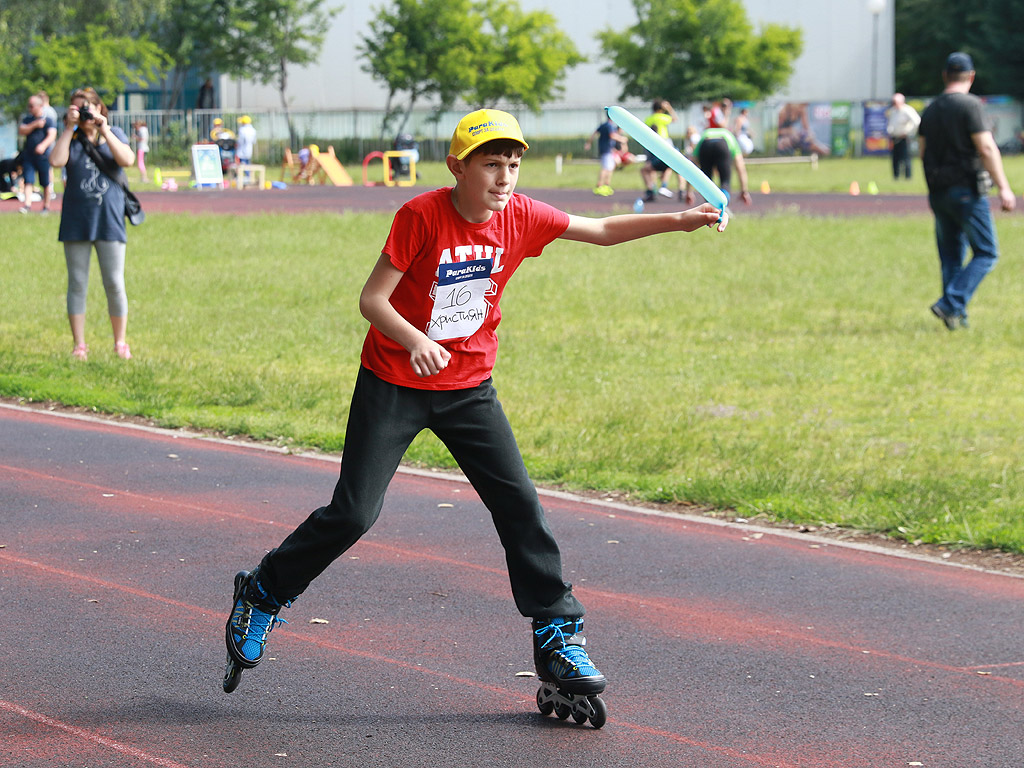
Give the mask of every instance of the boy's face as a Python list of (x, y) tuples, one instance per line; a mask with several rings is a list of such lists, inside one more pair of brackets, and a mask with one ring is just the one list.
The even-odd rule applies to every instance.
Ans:
[(521, 157), (478, 153), (459, 161), (452, 155), (448, 155), (448, 166), (456, 180), (457, 196), (459, 212), (469, 221), (479, 223), (489, 220), (492, 213), (502, 211), (511, 198), (517, 183)]

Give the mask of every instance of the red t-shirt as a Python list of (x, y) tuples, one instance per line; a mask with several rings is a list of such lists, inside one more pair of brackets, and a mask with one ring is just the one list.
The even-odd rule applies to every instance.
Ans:
[(564, 233), (569, 224), (568, 214), (516, 192), (501, 212), (495, 212), (487, 222), (478, 225), (465, 220), (452, 204), (450, 187), (418, 195), (398, 210), (383, 251), (394, 266), (404, 273), (390, 298), (391, 305), (409, 322), (446, 348), (452, 356), (447, 367), (437, 375), (421, 378), (412, 371), (407, 350), (371, 325), (361, 354), (361, 364), (383, 380), (415, 389), (446, 390), (474, 387), (489, 378), (495, 361), (498, 343), (496, 330), (501, 318), (499, 302), (506, 283), (525, 258), (539, 256), (546, 245)]

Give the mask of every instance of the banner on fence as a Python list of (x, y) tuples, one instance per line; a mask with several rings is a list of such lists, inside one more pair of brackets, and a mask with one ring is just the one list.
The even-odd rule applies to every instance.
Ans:
[(863, 132), (864, 136), (863, 155), (887, 155), (890, 151), (889, 138), (887, 130), (887, 117), (886, 112), (890, 102), (874, 101), (866, 101), (863, 108), (864, 112)]
[(831, 106), (831, 143), (832, 155), (836, 157), (846, 157), (850, 152), (851, 102), (833, 102)]

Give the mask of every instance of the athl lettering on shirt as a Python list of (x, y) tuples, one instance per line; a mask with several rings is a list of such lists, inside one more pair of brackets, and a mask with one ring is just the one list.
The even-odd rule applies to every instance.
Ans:
[(501, 261), (504, 248), (487, 245), (478, 245), (459, 245), (452, 248), (444, 248), (439, 259), (439, 264), (449, 264), (472, 260), (493, 259), (493, 267), (491, 274), (500, 272), (505, 268)]

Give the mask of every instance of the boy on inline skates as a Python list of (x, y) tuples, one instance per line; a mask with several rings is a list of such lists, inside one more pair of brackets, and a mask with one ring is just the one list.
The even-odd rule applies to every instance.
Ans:
[[(412, 440), (423, 428), (432, 430), (452, 454), (490, 512), (505, 552), (512, 591), (519, 612), (533, 620), (535, 660), (539, 677), (558, 692), (592, 699), (607, 683), (587, 655), (581, 633), (584, 609), (563, 579), (560, 554), (491, 381), (497, 348), (498, 306), (507, 281), (527, 257), (536, 257), (556, 237), (607, 246), (659, 233), (726, 225), (718, 209), (708, 204), (687, 211), (646, 215), (621, 215), (598, 219), (570, 215), (514, 191), (526, 143), (515, 117), (499, 110), (481, 109), (463, 117), (454, 132), (446, 162), (456, 184), (419, 195), (398, 210), (383, 250), (360, 294), (360, 312), (370, 322), (350, 410), (339, 479), (330, 504), (317, 509), (251, 572), (236, 575), (233, 608), (225, 630), (229, 654), (224, 690), (234, 690), (242, 669), (254, 667), (262, 660), (265, 643), (282, 607), (289, 605), (325, 569), (369, 530), (379, 515), (387, 487)], [(541, 711), (566, 713), (564, 698), (540, 699)]]

